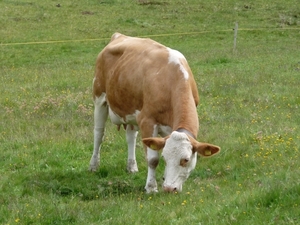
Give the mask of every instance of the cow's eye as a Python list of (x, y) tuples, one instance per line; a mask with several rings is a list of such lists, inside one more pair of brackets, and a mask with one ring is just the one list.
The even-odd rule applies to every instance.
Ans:
[(180, 161), (180, 166), (185, 167), (189, 161), (189, 159), (187, 158), (182, 158)]

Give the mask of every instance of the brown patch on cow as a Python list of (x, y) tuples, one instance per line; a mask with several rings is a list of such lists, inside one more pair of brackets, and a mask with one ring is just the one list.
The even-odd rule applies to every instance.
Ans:
[(154, 169), (158, 166), (159, 160), (158, 158), (152, 158), (148, 163), (149, 167)]
[(189, 162), (189, 159), (185, 158), (184, 158), (180, 160), (180, 166), (185, 167), (186, 167), (188, 162)]

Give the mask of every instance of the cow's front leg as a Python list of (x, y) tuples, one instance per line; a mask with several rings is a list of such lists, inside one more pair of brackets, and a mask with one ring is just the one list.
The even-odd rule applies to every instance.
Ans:
[(93, 154), (90, 160), (90, 165), (89, 170), (92, 171), (96, 171), (99, 166), (100, 160), (100, 152), (101, 144), (103, 140), (105, 125), (108, 115), (108, 108), (105, 97), (105, 96), (104, 92), (100, 97), (96, 97), (94, 102), (95, 106), (94, 113), (94, 147)]
[(145, 189), (147, 193), (156, 192), (158, 192), (156, 178), (156, 167), (158, 166), (159, 160), (159, 154), (158, 152), (151, 149), (152, 148), (147, 147), (147, 154), (148, 170), (147, 179)]
[(128, 146), (128, 155), (127, 168), (128, 172), (133, 173), (138, 172), (138, 168), (136, 160), (136, 156), (135, 152), (136, 146), (136, 140), (138, 132), (138, 127), (136, 126), (131, 125), (127, 125), (126, 130), (126, 139)]

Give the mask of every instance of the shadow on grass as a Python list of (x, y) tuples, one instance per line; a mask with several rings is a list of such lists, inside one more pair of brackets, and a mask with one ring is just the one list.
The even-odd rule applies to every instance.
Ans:
[(121, 176), (108, 178), (109, 170), (103, 169), (95, 173), (87, 171), (57, 171), (41, 172), (28, 176), (23, 179), (23, 190), (22, 195), (33, 195), (37, 192), (50, 193), (60, 196), (72, 196), (80, 198), (82, 200), (93, 200), (95, 199), (128, 194), (134, 192), (142, 192), (144, 189), (142, 180), (139, 175), (133, 174), (128, 174), (125, 176)]

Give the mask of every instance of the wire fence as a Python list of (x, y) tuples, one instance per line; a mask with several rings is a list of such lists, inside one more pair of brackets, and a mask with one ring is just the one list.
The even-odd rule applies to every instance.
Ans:
[[(28, 42), (8, 43), (0, 43), (0, 46), (4, 46), (23, 45), (28, 45), (49, 44), (63, 43), (74, 42), (78, 42), (99, 41), (103, 41), (108, 40), (112, 37), (102, 37), (104, 38), (86, 39), (81, 39), (75, 40), (77, 39), (69, 40), (64, 40), (44, 41), (36, 41)], [(139, 36), (137, 37), (162, 37), (173, 36), (194, 35), (207, 33), (222, 32), (234, 32), (235, 30), (233, 27), (232, 29), (216, 30), (217, 31), (211, 30), (207, 31), (189, 32), (176, 33), (160, 34), (145, 35)], [(238, 31), (251, 31), (276, 30), (280, 31), (289, 30), (300, 30), (300, 27), (295, 27), (293, 28), (289, 27), (287, 28), (239, 28)]]

